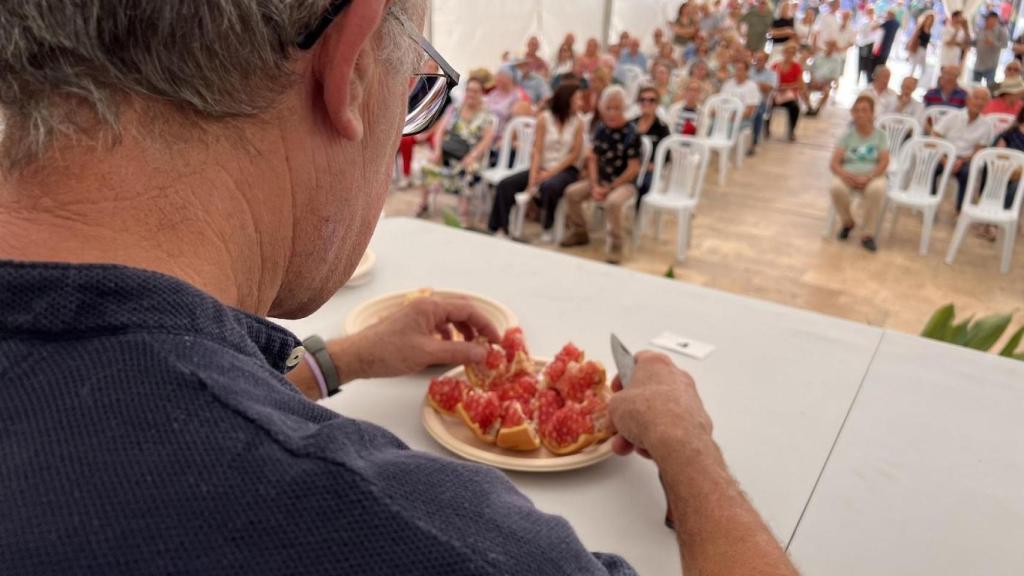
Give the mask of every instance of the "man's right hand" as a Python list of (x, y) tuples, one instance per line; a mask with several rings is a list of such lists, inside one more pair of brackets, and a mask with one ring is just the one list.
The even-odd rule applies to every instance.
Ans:
[(635, 447), (643, 454), (649, 454), (657, 461), (663, 450), (673, 451), (680, 449), (680, 443), (696, 443), (710, 441), (712, 431), (712, 422), (705, 410), (691, 376), (674, 365), (667, 355), (651, 352), (641, 352), (636, 355), (637, 364), (629, 386), (614, 394), (609, 403), (610, 416), (619, 435), (614, 439), (613, 448), (620, 455), (628, 454)]

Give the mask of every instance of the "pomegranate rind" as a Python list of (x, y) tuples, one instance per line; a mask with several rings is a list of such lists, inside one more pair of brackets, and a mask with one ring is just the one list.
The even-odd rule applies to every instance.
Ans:
[(533, 422), (526, 418), (522, 405), (517, 401), (510, 401), (506, 409), (501, 428), (497, 433), (496, 443), (498, 447), (516, 451), (532, 451), (538, 449), (541, 445), (541, 441), (535, 429)]

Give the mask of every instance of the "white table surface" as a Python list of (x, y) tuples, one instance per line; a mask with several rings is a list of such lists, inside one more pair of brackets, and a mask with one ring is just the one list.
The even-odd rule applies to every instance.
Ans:
[(1024, 363), (900, 334), (886, 333), (882, 344), (789, 551), (807, 575), (987, 575), (1024, 575)]
[[(362, 286), (343, 289), (311, 318), (282, 323), (301, 337), (315, 332), (327, 337), (341, 335), (345, 317), (359, 304), (387, 292), (424, 287), (465, 290), (485, 295), (510, 307), (520, 319), (533, 354), (551, 356), (569, 339), (611, 368), (608, 338), (614, 330), (632, 350), (644, 348), (649, 340), (665, 330), (713, 344), (718, 348), (703, 362), (676, 356), (677, 364), (693, 374), (715, 426), (715, 436), (740, 483), (783, 545), (789, 541), (883, 334), (881, 330), (825, 316), (638, 273), (616, 267), (414, 220), (390, 218), (382, 222), (371, 245), (379, 258), (371, 280)], [(673, 533), (662, 525), (665, 503), (653, 465), (636, 457), (611, 459), (588, 469), (550, 475), (508, 474), (542, 511), (567, 517), (588, 549), (620, 553), (643, 574), (679, 574), (679, 560)], [(348, 416), (364, 419), (388, 428), (414, 448), (447, 455), (422, 429), (419, 410), (429, 379), (440, 370), (411, 377), (353, 383), (325, 405)]]

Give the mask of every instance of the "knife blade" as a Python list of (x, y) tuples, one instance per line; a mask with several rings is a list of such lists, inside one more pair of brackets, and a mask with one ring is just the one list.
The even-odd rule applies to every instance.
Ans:
[(611, 344), (612, 354), (619, 376), (620, 381), (623, 387), (627, 386), (633, 373), (635, 366), (635, 360), (633, 356), (618, 337), (613, 332), (611, 335)]

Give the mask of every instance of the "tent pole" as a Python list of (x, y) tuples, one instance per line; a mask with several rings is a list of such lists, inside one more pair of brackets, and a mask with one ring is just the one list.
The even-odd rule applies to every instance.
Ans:
[(608, 47), (611, 30), (612, 4), (613, 0), (605, 0), (604, 4), (603, 21), (602, 23), (603, 33), (602, 41), (604, 49)]

